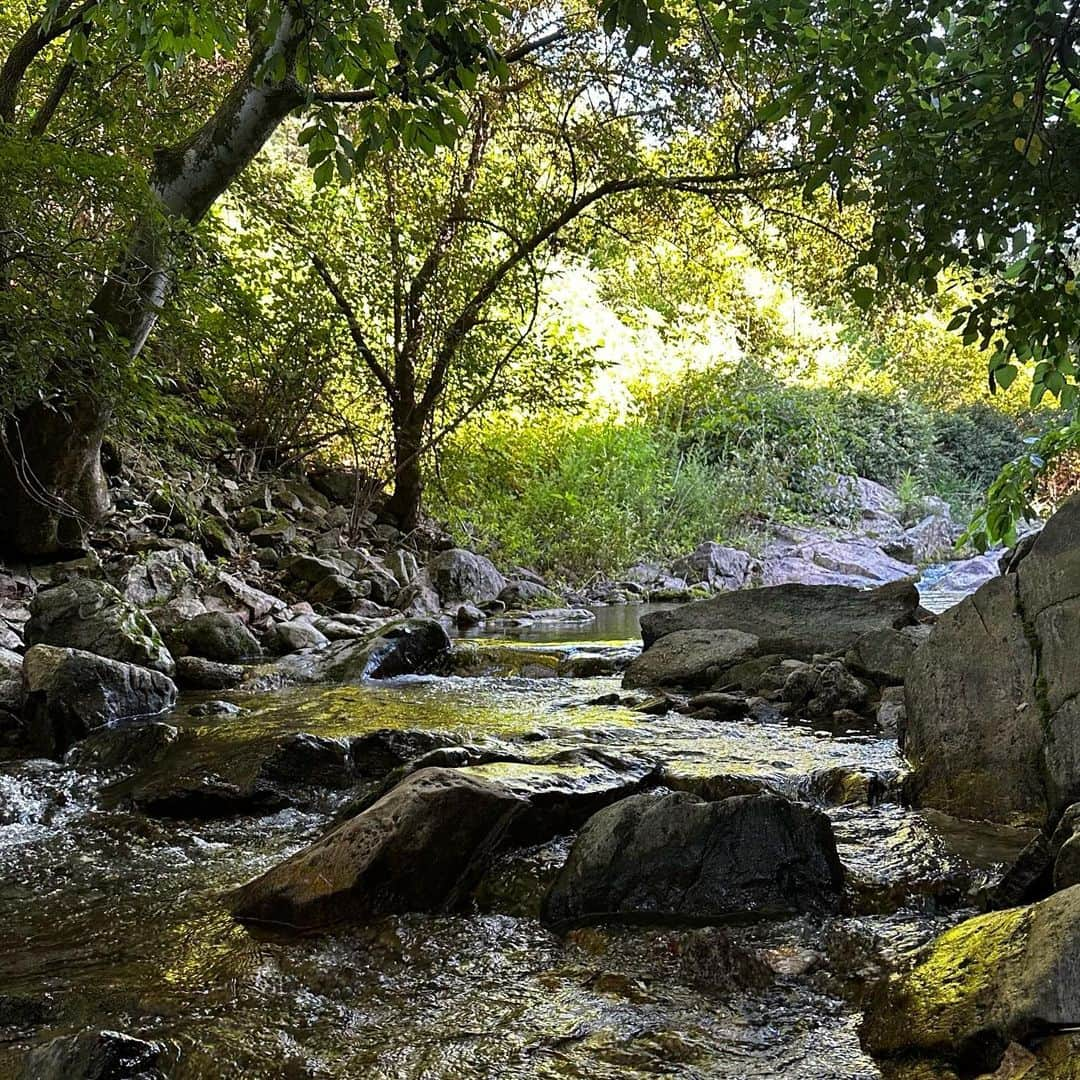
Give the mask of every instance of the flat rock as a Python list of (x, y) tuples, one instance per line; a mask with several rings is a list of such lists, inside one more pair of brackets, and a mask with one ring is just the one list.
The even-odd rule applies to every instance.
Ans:
[(707, 687), (715, 684), (727, 669), (760, 652), (760, 641), (755, 635), (734, 629), (692, 629), (674, 631), (660, 638), (627, 666), (623, 680), (625, 689), (652, 686)]
[(885, 628), (894, 629), (913, 624), (919, 605), (918, 591), (908, 582), (897, 582), (868, 591), (841, 586), (782, 585), (723, 593), (706, 600), (644, 615), (640, 622), (647, 653), (652, 644), (673, 633), (690, 630), (733, 630), (758, 637), (760, 652), (807, 659), (818, 653), (844, 652), (866, 633)]

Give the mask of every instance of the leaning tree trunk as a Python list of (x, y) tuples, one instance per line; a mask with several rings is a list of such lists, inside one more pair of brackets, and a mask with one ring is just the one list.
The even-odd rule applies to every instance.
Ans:
[[(61, 407), (33, 404), (6, 422), (0, 447), (0, 550), (29, 556), (51, 554), (80, 546), (87, 526), (100, 519), (108, 508), (108, 495), (100, 464), (101, 443), (112, 413), (107, 397), (95, 391), (93, 359), (66, 359), (55, 364), (49, 381), (62, 391), (70, 373), (72, 383), (84, 387)], [(153, 185), (166, 218), (195, 225), (256, 155), (288, 114), (303, 102), (302, 90), (290, 74), (284, 81), (269, 84), (258, 80), (257, 74), (269, 52), (284, 54), (289, 73), (304, 31), (302, 19), (294, 20), (288, 3), (275, 41), (249, 63), (248, 68), (211, 118), (182, 145), (156, 154)], [(170, 272), (165, 247), (151, 230), (134, 237), (123, 265), (111, 274), (88, 311), (89, 326), (126, 344), (130, 357), (139, 354), (156, 322), (170, 285)]]

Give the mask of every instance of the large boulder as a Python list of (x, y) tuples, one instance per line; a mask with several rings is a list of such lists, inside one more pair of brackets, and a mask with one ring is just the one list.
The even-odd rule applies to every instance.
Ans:
[(37, 644), (27, 652), (23, 665), (24, 711), (27, 722), (27, 736), (33, 749), (46, 756), (59, 757), (75, 742), (89, 733), (111, 722), (155, 716), (172, 707), (176, 701), (177, 689), (171, 679), (157, 671), (105, 658), (85, 651)]
[(759, 652), (759, 639), (754, 635), (731, 629), (679, 630), (663, 637), (631, 662), (624, 673), (623, 686), (627, 688), (674, 686), (693, 688), (712, 686), (720, 680), (726, 670)]
[(1010, 1041), (1022, 1042), (1077, 1023), (1080, 990), (1080, 887), (1072, 887), (1032, 906), (991, 913), (965, 921), (934, 941), (911, 968), (878, 984), (870, 994), (862, 1030), (863, 1046), (880, 1058), (939, 1058), (959, 1067), (965, 1075), (994, 1071)]
[(897, 630), (885, 628), (871, 632), (860, 637), (846, 655), (845, 662), (849, 668), (867, 676), (880, 683), (890, 685), (902, 684), (906, 677), (911, 661), (919, 647), (927, 640), (931, 627), (911, 626)]
[(761, 582), (765, 585), (800, 583), (806, 585), (834, 584), (863, 589), (887, 583), (912, 579), (918, 575), (917, 568), (890, 555), (875, 541), (861, 538), (836, 538), (810, 533), (793, 546), (786, 543), (771, 545), (762, 558)]
[(910, 787), (917, 801), (965, 817), (1038, 825), (1055, 820), (1067, 806), (1080, 799), (1080, 669), (1075, 660), (1076, 641), (1080, 640), (1080, 496), (1072, 496), (1049, 521), (1013, 574), (993, 579), (940, 618), (925, 646), (916, 655), (907, 676), (908, 727), (904, 750), (916, 768)]
[(940, 617), (925, 645), (913, 656), (907, 671), (906, 701), (907, 725), (903, 749), (914, 770), (907, 789), (916, 802), (965, 818), (983, 818), (1009, 824), (1042, 824), (1047, 812), (1041, 757), (1043, 731), (1035, 685), (1036, 659), (1018, 604), (1018, 579), (1013, 575), (995, 578)]
[(181, 597), (193, 597), (197, 586), (197, 577), (209, 574), (209, 564), (203, 551), (194, 544), (175, 542), (173, 546), (136, 557), (124, 573), (121, 586), (125, 598), (139, 608), (165, 603)]
[(184, 653), (220, 663), (230, 664), (258, 657), (262, 652), (260, 644), (247, 626), (236, 615), (221, 611), (210, 611), (197, 616), (181, 626), (175, 633), (175, 638)]
[(507, 580), (487, 558), (464, 549), (453, 548), (439, 553), (433, 557), (428, 566), (429, 575), (444, 605), (495, 600), (507, 585)]
[(919, 602), (918, 591), (909, 582), (896, 582), (868, 591), (842, 586), (781, 585), (721, 594), (702, 601), (647, 614), (641, 618), (642, 636), (647, 649), (660, 639), (681, 630), (736, 630), (758, 637), (762, 652), (807, 659), (815, 654), (845, 651), (866, 633), (885, 628), (897, 628), (915, 623)]
[(561, 924), (600, 919), (721, 921), (751, 913), (767, 915), (838, 909), (844, 879), (830, 822), (824, 814), (810, 806), (769, 795), (739, 796), (710, 803), (681, 791), (666, 796), (638, 795), (623, 800), (595, 814), (580, 832), (566, 864), (543, 903), (543, 918), (549, 923)]
[(367, 920), (391, 913), (446, 910), (464, 899), (485, 868), (486, 857), (494, 851), (513, 820), (528, 804), (499, 785), (451, 769), (431, 768), (414, 773), (367, 810), (337, 828), (322, 839), (234, 891), (227, 899), (233, 913), (242, 920), (301, 929), (323, 928), (348, 920)]
[(94, 579), (80, 578), (39, 591), (30, 602), (30, 617), (25, 627), (25, 639), (28, 646), (41, 644), (81, 650), (119, 661), (171, 674), (174, 668), (173, 658), (151, 621), (129, 602), (111, 585)]

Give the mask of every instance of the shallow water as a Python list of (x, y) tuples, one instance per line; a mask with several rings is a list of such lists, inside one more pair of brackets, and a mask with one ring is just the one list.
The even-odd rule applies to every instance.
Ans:
[[(185, 731), (166, 768), (241, 776), (273, 739), (294, 731), (353, 736), (384, 728), (444, 730), (473, 745), (511, 746), (519, 756), (541, 759), (562, 748), (591, 746), (663, 766), (665, 783), (694, 790), (720, 776), (811, 799), (819, 796), (816, 774), (841, 767), (882, 778), (883, 803), (828, 807), (851, 884), (849, 915), (721, 929), (592, 929), (557, 938), (533, 919), (502, 913), (402, 917), (315, 937), (285, 940), (256, 935), (232, 922), (219, 895), (303, 846), (319, 833), (351, 793), (322, 792), (308, 804), (266, 816), (195, 822), (155, 819), (125, 809), (101, 789), (112, 778), (69, 766), (22, 763), (0, 767), (0, 1077), (17, 1076), (27, 1046), (57, 1034), (110, 1027), (167, 1044), (168, 1075), (179, 1078), (221, 1077), (506, 1078), (826, 1078), (852, 1080), (879, 1076), (858, 1046), (856, 998), (860, 981), (962, 916), (967, 895), (1026, 839), (906, 810), (889, 799), (902, 765), (891, 742), (865, 730), (825, 731), (788, 723), (709, 723), (675, 715), (656, 718), (584, 702), (618, 688), (617, 679), (503, 678), (411, 678), (387, 684), (287, 691), (246, 700), (247, 713), (218, 719), (171, 718)], [(610, 648), (625, 647), (636, 612), (625, 610), (591, 629)], [(542, 641), (561, 656), (585, 640), (577, 626), (563, 635), (545, 627)], [(762, 981), (763, 962), (780, 973)]]

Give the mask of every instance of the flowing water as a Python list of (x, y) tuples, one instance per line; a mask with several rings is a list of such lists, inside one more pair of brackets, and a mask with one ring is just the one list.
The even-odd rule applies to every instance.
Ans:
[[(1021, 846), (1025, 837), (906, 810), (895, 800), (901, 766), (894, 743), (866, 730), (822, 730), (787, 722), (710, 723), (673, 714), (657, 717), (587, 702), (618, 690), (617, 679), (534, 678), (495, 671), (475, 678), (408, 678), (389, 683), (263, 695), (238, 716), (194, 720), (185, 701), (171, 721), (183, 730), (162, 768), (239, 778), (277, 736), (297, 731), (350, 736), (385, 728), (444, 730), (463, 742), (540, 758), (564, 748), (590, 746), (663, 766), (666, 785), (694, 790), (738, 781), (822, 802), (831, 815), (849, 880), (849, 913), (724, 928), (592, 928), (557, 937), (514, 902), (501, 903), (498, 874), (477, 911), (453, 916), (406, 916), (312, 937), (285, 939), (256, 935), (232, 921), (220, 894), (312, 841), (352, 793), (316, 790), (298, 804), (268, 815), (189, 821), (155, 818), (128, 808), (122, 774), (41, 762), (0, 764), (0, 1077), (18, 1077), (27, 1047), (59, 1034), (110, 1028), (164, 1043), (167, 1075), (178, 1078), (585, 1078), (872, 1078), (880, 1074), (858, 1046), (858, 995), (864, 980), (964, 915), (967, 894)], [(529, 628), (512, 641), (478, 642), (508, 672), (507, 658), (627, 649), (637, 639), (637, 611), (610, 608), (589, 626)], [(502, 871), (511, 884), (518, 865), (535, 874), (533, 892), (566, 854), (563, 838), (520, 856), (504, 856)], [(874, 777), (879, 799), (828, 806), (831, 777)]]

